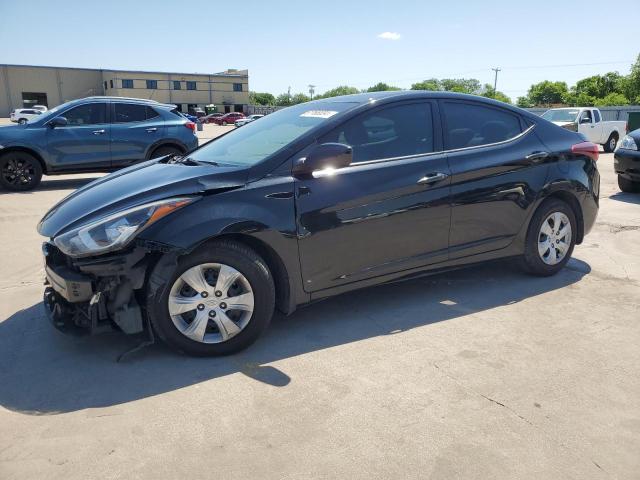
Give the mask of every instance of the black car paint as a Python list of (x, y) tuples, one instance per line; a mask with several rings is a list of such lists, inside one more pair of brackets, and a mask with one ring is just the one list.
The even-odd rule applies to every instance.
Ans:
[[(245, 170), (223, 167), (148, 162), (89, 184), (54, 207), (38, 227), (41, 234), (51, 237), (100, 216), (152, 200), (190, 193), (202, 198), (145, 229), (138, 237), (129, 255), (146, 249), (148, 258), (143, 261), (146, 276), (154, 268), (170, 268), (178, 255), (186, 254), (212, 239), (229, 236), (249, 244), (264, 255), (277, 280), (278, 308), (286, 314), (311, 301), (370, 285), (522, 253), (529, 220), (539, 204), (552, 194), (563, 198), (573, 206), (578, 220), (578, 244), (594, 223), (597, 212), (599, 178), (594, 162), (588, 156), (571, 153), (571, 145), (582, 141), (578, 134), (564, 130), (524, 111), (492, 100), (457, 94), (414, 92), (399, 92), (388, 94), (349, 96), (348, 101), (358, 101), (359, 105), (324, 123), (263, 162)], [(522, 135), (495, 145), (446, 151), (437, 121), (436, 153), (356, 164), (338, 171), (335, 175), (318, 178), (293, 178), (292, 167), (327, 131), (363, 111), (399, 101), (428, 101), (436, 105), (445, 99), (488, 105), (512, 111), (522, 119)], [(107, 266), (110, 258), (128, 254), (121, 253), (67, 262), (84, 272), (90, 272), (92, 261)], [(439, 172), (449, 175), (443, 181), (425, 186), (416, 183), (421, 177)], [(151, 290), (162, 288), (149, 280)]]
[[(615, 151), (614, 158), (614, 169), (617, 174), (631, 181), (640, 182), (640, 150), (636, 150), (624, 149), (619, 148)], [(628, 133), (628, 136), (634, 139), (638, 149), (640, 149), (640, 129), (638, 129)]]

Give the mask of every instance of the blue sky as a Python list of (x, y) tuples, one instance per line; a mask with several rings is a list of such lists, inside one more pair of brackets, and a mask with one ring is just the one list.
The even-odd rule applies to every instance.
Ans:
[[(250, 0), (237, 1), (93, 0), (0, 0), (0, 63), (5, 63), (210, 73), (230, 68), (249, 68), (251, 90), (282, 93), (291, 85), (292, 92), (307, 91), (307, 84), (316, 84), (318, 93), (343, 83), (363, 89), (381, 80), (402, 87), (429, 77), (474, 77), (485, 83), (493, 83), (492, 66), (501, 67), (497, 87), (513, 98), (525, 94), (530, 84), (546, 79), (573, 82), (588, 75), (616, 71), (626, 74), (640, 51), (636, 27), (623, 19), (638, 17), (638, 0), (596, 1), (473, 1), (467, 0), (447, 1), (312, 1)], [(33, 27), (24, 35), (23, 26)], [(595, 64), (578, 66), (558, 65)]]

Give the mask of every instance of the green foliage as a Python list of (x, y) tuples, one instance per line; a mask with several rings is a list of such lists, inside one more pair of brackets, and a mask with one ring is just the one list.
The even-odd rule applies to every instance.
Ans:
[(623, 86), (624, 92), (627, 99), (631, 101), (631, 103), (636, 104), (640, 103), (640, 55), (638, 55), (636, 62), (632, 65), (630, 74), (626, 78), (626, 80)]
[(558, 82), (545, 81), (538, 83), (531, 86), (528, 92), (528, 99), (535, 105), (541, 105), (548, 106), (552, 104), (561, 104), (569, 93), (567, 85), (565, 82)]
[(595, 75), (578, 81), (572, 91), (579, 95), (579, 94), (583, 93), (595, 98), (603, 98), (612, 93), (623, 93), (624, 77), (617, 72), (610, 72), (603, 75)]
[(381, 82), (380, 82), (369, 88), (368, 87), (367, 92), (391, 91), (396, 91), (401, 90), (400, 88), (393, 86), (391, 86), (385, 83)]
[(481, 91), (481, 86), (480, 82), (476, 79), (466, 79), (444, 79), (440, 80), (440, 84), (443, 90), (448, 91), (462, 93), (473, 94), (477, 94)]
[(494, 99), (506, 103), (511, 104), (511, 99), (507, 95), (502, 92), (494, 90), (490, 84), (485, 84), (482, 93), (480, 93), (481, 96)]
[(411, 90), (417, 90), (438, 91), (442, 89), (439, 79), (432, 78), (432, 79), (425, 80), (421, 82), (416, 83), (411, 86)]
[(310, 101), (310, 97), (305, 94), (301, 93), (296, 93), (298, 94), (294, 94), (291, 98), (291, 104), (293, 105)]
[(516, 103), (517, 106), (523, 108), (530, 108), (534, 107), (534, 105), (527, 96), (522, 96), (517, 98)]
[(253, 92), (253, 91), (249, 93), (250, 103), (256, 105), (276, 105), (276, 99), (271, 93), (267, 93)]
[(339, 86), (335, 88), (330, 90), (329, 90), (322, 94), (314, 97), (318, 99), (323, 98), (328, 98), (338, 96), (360, 93), (358, 89), (354, 87), (344, 86)]
[(595, 106), (613, 106), (628, 105), (630, 102), (624, 94), (615, 92), (614, 93), (610, 93), (601, 99), (596, 99)]

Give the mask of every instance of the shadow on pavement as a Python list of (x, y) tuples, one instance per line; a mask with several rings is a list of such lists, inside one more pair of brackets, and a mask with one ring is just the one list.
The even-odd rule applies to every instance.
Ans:
[(91, 177), (73, 178), (57, 179), (54, 177), (47, 177), (45, 176), (39, 185), (33, 190), (21, 192), (11, 191), (0, 188), (0, 195), (5, 194), (33, 194), (45, 190), (72, 190), (77, 189), (95, 180), (100, 177)]
[(640, 193), (629, 193), (619, 192), (609, 196), (610, 199), (627, 203), (636, 204), (640, 204)]
[(218, 358), (192, 358), (175, 354), (160, 343), (134, 354), (121, 363), (115, 362), (118, 355), (136, 345), (140, 340), (117, 333), (92, 337), (68, 337), (48, 325), (40, 303), (18, 312), (0, 324), (0, 405), (13, 411), (35, 415), (60, 413), (116, 405), (164, 393), (205, 381), (237, 373), (276, 387), (283, 387), (299, 379), (293, 378), (268, 363), (365, 339), (393, 334), (513, 303), (579, 282), (590, 270), (589, 265), (573, 258), (566, 268), (554, 277), (538, 278), (524, 275), (506, 263), (496, 263), (353, 292), (301, 309), (287, 319), (277, 315), (264, 337), (247, 350), (233, 356)]

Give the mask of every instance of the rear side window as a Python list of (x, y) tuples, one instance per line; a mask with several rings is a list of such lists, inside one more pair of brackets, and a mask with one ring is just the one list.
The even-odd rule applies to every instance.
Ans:
[(102, 124), (106, 122), (106, 103), (90, 103), (79, 106), (65, 112), (63, 115), (67, 120), (69, 125), (89, 125)]
[(155, 110), (148, 106), (136, 104), (115, 103), (115, 123), (123, 123), (138, 122), (153, 118), (160, 116)]
[(346, 122), (320, 140), (320, 143), (334, 142), (343, 143), (351, 146), (353, 150), (353, 163), (430, 153), (434, 151), (433, 119), (431, 105), (427, 103), (416, 103), (387, 107), (370, 113), (366, 113)]
[(444, 110), (446, 122), (445, 137), (448, 149), (456, 149), (491, 144), (511, 139), (520, 134), (522, 130), (518, 116), (500, 109), (464, 103), (452, 102), (444, 102)]

